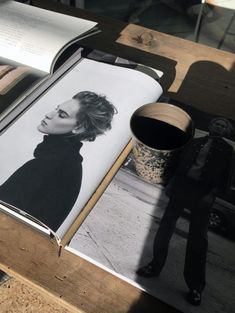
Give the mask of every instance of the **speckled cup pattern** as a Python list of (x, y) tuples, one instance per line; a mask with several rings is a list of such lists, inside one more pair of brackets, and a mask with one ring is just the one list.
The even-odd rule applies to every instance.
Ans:
[[(172, 175), (177, 163), (179, 154), (183, 147), (171, 150), (160, 150), (152, 148), (142, 142), (133, 134), (132, 138), (134, 161), (137, 174), (147, 181), (152, 183), (165, 184)], [(133, 114), (133, 116), (140, 116), (149, 117), (166, 122), (176, 127), (189, 134), (189, 139), (193, 137), (194, 131), (193, 123), (191, 117), (182, 109), (171, 104), (157, 102), (157, 103), (146, 104), (136, 110)], [(130, 124), (131, 127), (132, 118)]]
[(172, 171), (174, 168), (179, 150), (168, 150), (170, 151), (158, 150), (152, 149), (135, 139), (132, 139), (133, 144), (133, 148), (134, 160), (137, 173), (145, 180), (152, 183), (156, 183), (160, 184), (165, 183), (172, 174)]

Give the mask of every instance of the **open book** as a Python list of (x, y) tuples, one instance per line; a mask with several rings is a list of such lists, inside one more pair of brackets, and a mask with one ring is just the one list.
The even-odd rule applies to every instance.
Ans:
[(13, 123), (2, 132), (0, 139), (0, 208), (8, 213), (41, 230), (54, 235), (61, 245), (66, 244), (71, 238), (90, 211), (113, 177), (132, 148), (129, 142), (131, 138), (129, 123), (131, 115), (135, 109), (144, 104), (157, 101), (162, 93), (162, 88), (156, 80), (149, 76), (136, 70), (83, 58), (38, 99)]
[[(155, 236), (158, 230), (164, 213), (170, 198), (169, 188), (160, 184), (154, 184), (144, 181), (136, 172), (131, 152), (87, 218), (73, 237), (66, 249), (93, 263), (144, 291), (186, 313), (190, 312), (194, 313), (198, 312), (198, 307), (193, 307), (184, 299), (187, 289), (183, 275), (185, 258), (186, 244), (189, 233), (190, 211), (185, 209), (180, 216), (175, 227), (173, 236), (170, 243), (168, 257), (165, 265), (159, 276), (143, 277), (136, 273), (138, 269), (152, 261)], [(231, 290), (234, 279), (234, 262), (235, 234), (235, 170), (234, 166), (231, 170), (231, 182), (228, 189), (216, 191), (214, 200), (211, 204), (210, 213), (208, 237), (209, 248), (207, 254), (206, 277), (207, 284), (203, 295), (200, 313), (215, 312), (230, 312), (234, 309), (234, 298)], [(235, 149), (235, 137), (232, 129), (235, 129), (235, 121), (201, 111), (191, 106), (176, 102), (167, 98), (167, 102), (178, 105), (189, 113), (195, 123), (195, 138), (202, 138), (208, 135), (208, 127), (212, 121), (219, 121), (226, 122), (231, 132), (224, 135), (224, 140)], [(194, 249), (200, 253), (200, 241), (198, 237)], [(184, 188), (181, 193), (186, 197)], [(204, 219), (199, 219), (201, 225)], [(203, 211), (207, 211), (206, 205)], [(200, 214), (199, 209), (196, 216)]]
[[(80, 58), (80, 54), (76, 47), (76, 42), (83, 37), (93, 33), (98, 30), (95, 22), (90, 21), (38, 8), (13, 1), (6, 1), (0, 1), (0, 115), (0, 121), (25, 98), (39, 85), (49, 78), (51, 78), (53, 73), (57, 72), (53, 77), (54, 80), (72, 65), (70, 63)], [(70, 54), (73, 54), (73, 58), (69, 61)]]

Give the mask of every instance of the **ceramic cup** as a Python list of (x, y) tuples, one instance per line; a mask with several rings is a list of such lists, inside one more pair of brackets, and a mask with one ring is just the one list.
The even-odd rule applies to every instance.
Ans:
[(173, 174), (176, 166), (179, 155), (183, 148), (192, 138), (194, 134), (194, 125), (190, 115), (182, 109), (172, 104), (159, 102), (155, 103), (147, 104), (139, 108), (133, 113), (130, 121), (130, 125), (132, 136), (134, 162), (137, 173), (146, 181), (153, 183), (165, 184)]

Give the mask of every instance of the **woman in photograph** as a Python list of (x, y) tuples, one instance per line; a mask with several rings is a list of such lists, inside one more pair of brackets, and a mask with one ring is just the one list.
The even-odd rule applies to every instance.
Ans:
[(116, 112), (115, 108), (105, 97), (89, 91), (83, 91), (78, 93), (71, 99), (62, 103), (53, 111), (45, 115), (37, 129), (44, 134), (43, 141), (38, 145), (34, 151), (34, 158), (26, 163), (13, 173), (7, 181), (0, 186), (0, 200), (5, 202), (29, 214), (43, 223), (55, 232), (58, 229), (72, 208), (79, 194), (82, 180), (82, 158), (80, 151), (83, 141), (94, 141), (97, 136), (104, 134), (107, 130), (111, 129), (111, 124), (113, 117)]

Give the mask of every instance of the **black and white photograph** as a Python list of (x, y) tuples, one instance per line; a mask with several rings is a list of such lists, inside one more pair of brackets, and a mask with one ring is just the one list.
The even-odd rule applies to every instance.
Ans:
[(232, 312), (234, 308), (234, 302), (235, 218), (235, 188), (234, 184), (235, 172), (233, 163), (235, 142), (235, 123), (230, 119), (220, 116), (215, 116), (186, 105), (175, 103), (190, 114), (195, 124), (195, 136), (183, 149), (174, 173), (165, 184), (154, 184), (142, 179), (136, 172), (134, 157), (132, 152), (128, 157), (95, 207), (74, 236), (67, 249), (94, 263), (163, 301), (175, 307), (183, 312)]
[(156, 101), (162, 93), (160, 85), (153, 79), (145, 74), (132, 70), (87, 59), (83, 59), (45, 94), (38, 100), (15, 122), (1, 135), (0, 140), (1, 151), (0, 158), (1, 169), (0, 188), (0, 201), (26, 213), (47, 226), (61, 239), (97, 188), (104, 177), (130, 140), (129, 122), (130, 116), (135, 109), (143, 104)]

